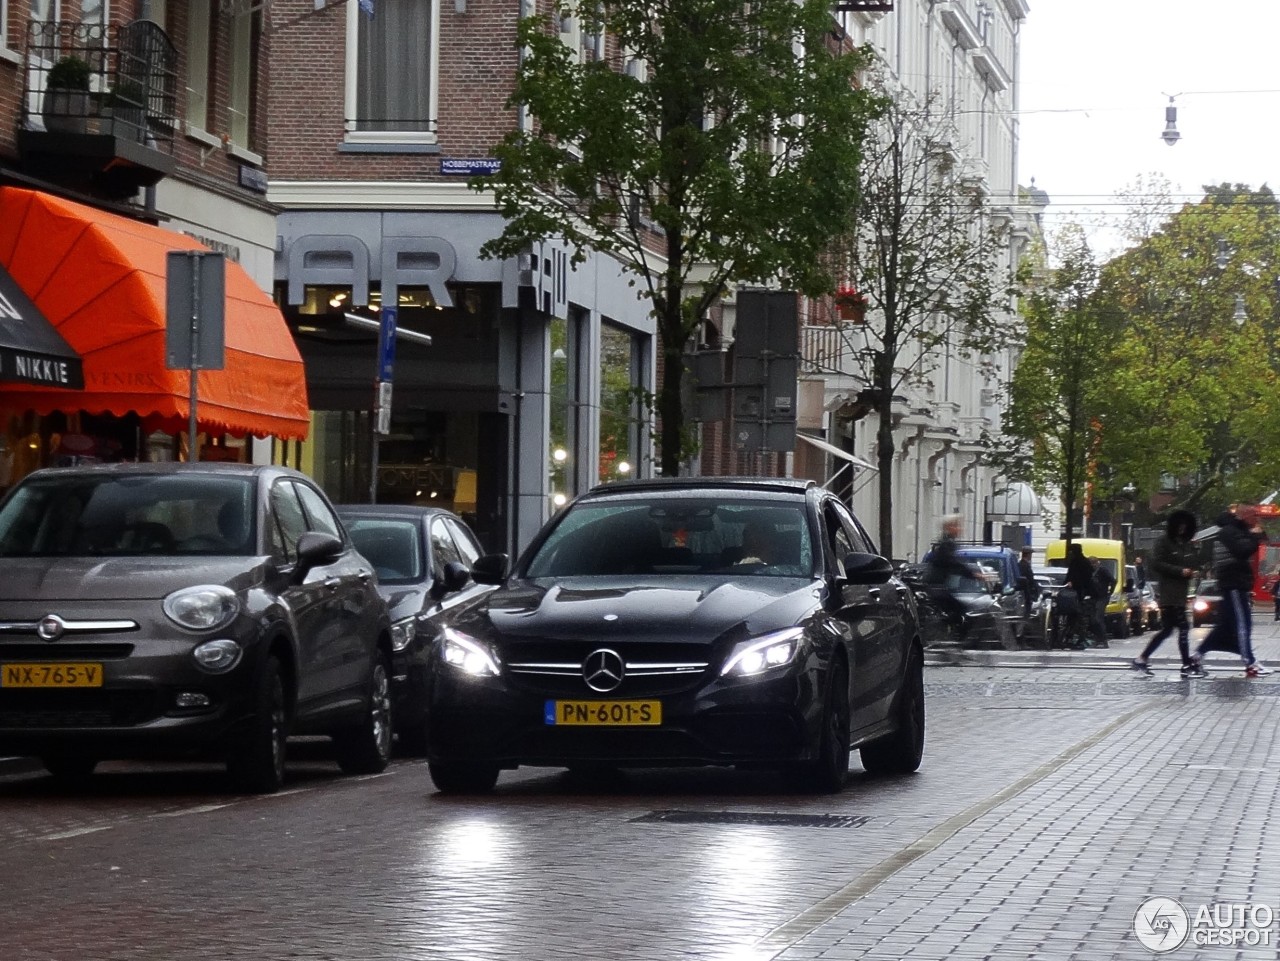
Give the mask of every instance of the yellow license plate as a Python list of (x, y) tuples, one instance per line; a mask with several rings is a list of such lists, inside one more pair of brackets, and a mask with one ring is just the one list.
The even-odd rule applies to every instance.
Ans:
[(0, 687), (11, 688), (68, 688), (101, 687), (103, 683), (103, 666), (99, 663), (12, 663), (0, 665)]
[(560, 726), (659, 726), (662, 722), (662, 706), (659, 700), (594, 700), (582, 701), (550, 700), (545, 703), (545, 724)]

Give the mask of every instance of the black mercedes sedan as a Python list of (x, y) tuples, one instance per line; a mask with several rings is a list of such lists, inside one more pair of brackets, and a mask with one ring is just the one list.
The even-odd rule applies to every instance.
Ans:
[(579, 497), (549, 521), (507, 574), (504, 556), (481, 557), (472, 567), (475, 580), (500, 585), (497, 590), (452, 616), (431, 647), (428, 770), (442, 793), (491, 790), (501, 770), (524, 765), (569, 767), (707, 765), (762, 766), (787, 770), (806, 790), (838, 791), (846, 780), (850, 749), (859, 747), (863, 765), (871, 773), (907, 773), (919, 768), (924, 744), (923, 660), (914, 599), (844, 503), (812, 481), (750, 478), (670, 479), (612, 483)]
[(37, 471), (20, 481), (0, 504), (0, 755), (37, 755), (55, 777), (73, 781), (88, 777), (103, 758), (208, 757), (223, 759), (237, 784), (248, 791), (274, 792), (284, 781), (287, 738), (291, 735), (329, 735), (336, 741), (338, 764), (350, 773), (384, 770), (391, 755), (390, 624), (367, 562), (356, 552), (323, 492), (307, 476), (287, 468), (223, 463), (98, 465)]
[(341, 505), (336, 508), (355, 546), (377, 574), (379, 591), (388, 604), (391, 619), (393, 724), (401, 749), (409, 755), (425, 755), (427, 740), (427, 663), (429, 649), (445, 618), (460, 605), (467, 605), (495, 588), (471, 581), (471, 565), (484, 553), (473, 532), (459, 516), (445, 509), (410, 505)]

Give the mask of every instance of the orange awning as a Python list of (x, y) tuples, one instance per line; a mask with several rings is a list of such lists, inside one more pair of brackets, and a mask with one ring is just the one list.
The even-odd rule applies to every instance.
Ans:
[[(0, 409), (124, 414), (137, 412), (148, 430), (185, 431), (189, 412), (187, 371), (166, 369), (166, 260), (168, 251), (207, 249), (190, 237), (39, 192), (3, 186), (0, 190), (0, 262), (66, 341), (83, 358), (84, 390), (77, 392), (18, 383), (0, 383)], [(226, 262), (225, 369), (198, 372), (197, 418), (200, 431), (301, 439), (307, 435), (309, 415), (303, 363), (279, 309), (238, 264)]]

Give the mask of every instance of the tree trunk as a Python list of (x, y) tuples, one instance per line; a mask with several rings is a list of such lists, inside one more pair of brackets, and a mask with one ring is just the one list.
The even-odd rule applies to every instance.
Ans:
[(877, 444), (879, 536), (879, 549), (882, 556), (892, 559), (894, 555), (893, 534), (893, 502), (892, 491), (895, 450), (892, 423), (893, 385), (893, 373), (896, 348), (886, 335), (883, 351), (874, 367), (876, 399), (876, 407), (878, 415)]
[[(661, 422), (660, 440), (661, 452), (660, 460), (662, 475), (666, 477), (679, 476), (681, 471), (682, 440), (684, 429), (684, 415), (682, 392), (683, 374), (683, 343), (676, 343), (677, 336), (668, 334), (665, 322), (662, 337), (663, 362), (662, 381), (656, 405)], [(678, 332), (681, 328), (681, 324), (672, 325)]]

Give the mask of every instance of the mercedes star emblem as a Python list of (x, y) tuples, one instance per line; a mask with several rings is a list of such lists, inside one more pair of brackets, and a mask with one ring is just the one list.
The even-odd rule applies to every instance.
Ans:
[(624, 672), (624, 663), (620, 655), (610, 649), (598, 649), (587, 656), (583, 664), (583, 676), (587, 684), (592, 690), (603, 693), (616, 689), (622, 681)]

